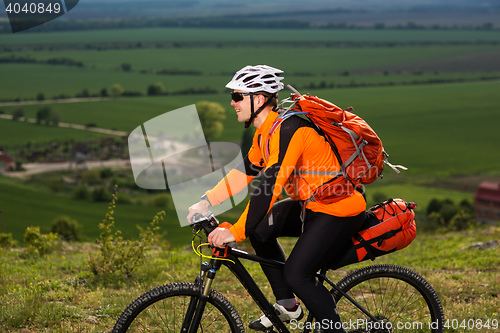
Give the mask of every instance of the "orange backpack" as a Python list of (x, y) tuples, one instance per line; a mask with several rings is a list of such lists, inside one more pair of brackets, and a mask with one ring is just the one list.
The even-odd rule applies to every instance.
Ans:
[(287, 87), (296, 93), (283, 102), (292, 102), (291, 106), (283, 112), (281, 116), (277, 118), (269, 134), (268, 139), (286, 117), (296, 114), (301, 114), (307, 116), (325, 136), (332, 148), (341, 166), (341, 174), (356, 187), (371, 183), (381, 176), (384, 164), (390, 166), (395, 172), (400, 173), (399, 169), (407, 170), (404, 166), (390, 164), (387, 159), (389, 155), (384, 150), (380, 139), (372, 128), (360, 117), (351, 112), (353, 107), (344, 110), (332, 103), (316, 96), (300, 95), (292, 86)]

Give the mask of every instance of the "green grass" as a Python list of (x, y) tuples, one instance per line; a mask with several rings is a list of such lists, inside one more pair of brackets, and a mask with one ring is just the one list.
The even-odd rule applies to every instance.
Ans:
[[(125, 29), (93, 31), (94, 30), (80, 31), (56, 32), (44, 34), (43, 44), (58, 44), (77, 43), (81, 44), (101, 42), (144, 42), (167, 41), (192, 42), (207, 41), (240, 42), (265, 41), (280, 41), (284, 42), (317, 41), (391, 42), (395, 41), (406, 42), (412, 41), (423, 42), (429, 41), (438, 42), (447, 42), (466, 41), (470, 42), (483, 41), (500, 41), (500, 31), (448, 30), (427, 31), (409, 30), (343, 30), (289, 29), (251, 29), (167, 28), (143, 28), (141, 29)], [(0, 35), (0, 44), (5, 45), (34, 44), (40, 43), (42, 33), (23, 32), (17, 35), (7, 34)]]
[[(335, 103), (341, 107), (354, 106), (355, 112), (368, 121), (382, 139), (385, 148), (391, 156), (389, 161), (407, 166), (410, 175), (427, 175), (443, 177), (471, 174), (490, 174), (497, 175), (500, 168), (500, 157), (491, 153), (497, 150), (497, 125), (500, 121), (500, 113), (493, 111), (498, 108), (497, 93), (500, 87), (500, 82), (481, 82), (432, 85), (315, 90), (301, 92), (316, 94)], [(61, 121), (72, 123), (87, 124), (94, 121), (99, 127), (130, 131), (144, 122), (168, 111), (204, 100), (219, 102), (226, 108), (227, 116), (224, 122), (225, 128), (218, 141), (240, 142), (243, 129), (242, 125), (237, 123), (229, 103), (229, 96), (225, 94), (127, 98), (97, 102), (73, 103), (63, 103), (52, 106), (61, 114)], [(23, 107), (28, 117), (35, 117), (39, 106), (27, 105)], [(0, 126), (7, 126), (12, 123), (8, 121), (0, 121)], [(5, 112), (10, 113), (14, 107), (4, 107)], [(13, 140), (26, 140), (13, 134)]]
[[(433, 45), (427, 46), (375, 47), (346, 47), (340, 48), (320, 46), (315, 47), (305, 46), (281, 46), (269, 46), (251, 47), (245, 46), (217, 48), (213, 47), (165, 48), (147, 48), (124, 50), (78, 50), (11, 52), (5, 54), (32, 58), (43, 61), (52, 58), (68, 58), (83, 62), (84, 65), (90, 68), (112, 70), (119, 69), (121, 63), (130, 63), (134, 71), (147, 70), (157, 71), (165, 68), (200, 71), (205, 75), (212, 76), (222, 73), (230, 73), (239, 69), (242, 63), (256, 64), (265, 63), (278, 67), (290, 75), (296, 72), (309, 73), (321, 75), (350, 70), (355, 70), (415, 62), (433, 59), (440, 59), (455, 56), (498, 51), (498, 47), (491, 45), (453, 45), (447, 46)], [(307, 65), (303, 62), (307, 58)]]
[(0, 145), (6, 148), (10, 146), (16, 146), (28, 143), (44, 143), (46, 144), (54, 141), (71, 139), (78, 140), (87, 140), (100, 137), (104, 137), (106, 135), (98, 133), (60, 127), (44, 126), (31, 123), (8, 120), (9, 119), (0, 119)]
[[(0, 176), (1, 189), (0, 196), (0, 209), (4, 210), (0, 217), (0, 232), (12, 233), (15, 239), (22, 242), (25, 229), (30, 226), (40, 226), (43, 231), (49, 231), (52, 220), (61, 215), (66, 215), (75, 220), (82, 225), (82, 231), (88, 241), (96, 240), (100, 233), (98, 225), (104, 218), (108, 203), (99, 203), (83, 200), (72, 199), (70, 195), (57, 195), (33, 186), (28, 182), (6, 178)], [(145, 228), (160, 209), (156, 207), (122, 204), (118, 203), (115, 214), (117, 228), (121, 230), (125, 238), (136, 238), (138, 234), (137, 226)], [(181, 228), (177, 217), (173, 211), (168, 211), (168, 215), (162, 225), (162, 231), (166, 233), (166, 240), (174, 246), (184, 245), (191, 237), (191, 232), (185, 228)]]
[[(424, 76), (414, 76), (412, 72), (420, 70), (421, 63), (430, 60), (443, 60), (492, 53), (492, 62), (496, 57), (497, 46), (487, 45), (459, 45), (457, 46), (420, 46), (361, 48), (306, 47), (276, 46), (217, 48), (185, 48), (110, 50), (105, 51), (83, 50), (20, 52), (11, 54), (41, 60), (62, 57), (84, 62), (85, 68), (37, 64), (16, 64), (4, 63), (0, 64), (0, 73), (10, 79), (0, 82), (0, 100), (25, 99), (34, 99), (37, 94), (41, 92), (48, 98), (62, 94), (72, 96), (86, 89), (92, 93), (97, 93), (104, 88), (109, 89), (115, 83), (121, 84), (125, 90), (146, 93), (148, 85), (160, 81), (165, 87), (166, 91), (173, 92), (189, 88), (199, 88), (208, 87), (221, 91), (234, 72), (246, 64), (266, 63), (284, 70), (287, 81), (300, 86), (313, 83), (319, 85), (323, 80), (328, 84), (349, 84), (353, 82), (371, 84), (396, 83), (442, 79), (477, 79), (481, 77), (495, 75), (494, 71), (486, 73), (471, 59), (470, 66), (455, 68), (461, 74), (444, 73), (437, 68), (429, 72)], [(165, 68), (200, 71), (203, 75), (157, 75), (153, 73)], [(386, 69), (394, 74), (393, 66), (402, 65), (409, 74), (381, 76), (381, 72)], [(132, 65), (132, 72), (124, 72), (119, 69), (121, 63), (128, 63)], [(370, 71), (375, 69), (378, 75), (363, 75), (359, 71)], [(347, 77), (339, 75), (347, 71), (352, 73)]]
[[(61, 252), (57, 252), (41, 258), (30, 256), (22, 249), (0, 249), (0, 328), (5, 331), (20, 331), (25, 328), (35, 332), (97, 332), (110, 331), (119, 315), (131, 301), (146, 291), (161, 284), (182, 281), (193, 281), (198, 272), (199, 258), (190, 250), (178, 250), (168, 251), (156, 249), (148, 253), (146, 263), (140, 266), (132, 277), (112, 276), (105, 278), (93, 277), (86, 265), (89, 255), (98, 250), (88, 244), (66, 244)], [(499, 320), (498, 303), (499, 290), (498, 279), (498, 268), (500, 264), (500, 247), (479, 251), (469, 246), (475, 243), (500, 238), (500, 227), (490, 227), (452, 233), (431, 234), (420, 233), (408, 248), (376, 259), (374, 263), (388, 263), (406, 266), (421, 274), (435, 289), (442, 302), (446, 319), (467, 320)], [(246, 325), (262, 314), (243, 288), (227, 269), (223, 268), (218, 273), (213, 286), (233, 303)], [(245, 266), (272, 303), (274, 298), (259, 264), (245, 262)], [(329, 273), (331, 280), (336, 281), (355, 269), (373, 263), (369, 261), (351, 265)], [(294, 239), (284, 239), (282, 243), (288, 254), (293, 245)], [(463, 330), (447, 330), (447, 332), (467, 332)], [(242, 244), (245, 249), (250, 244)]]

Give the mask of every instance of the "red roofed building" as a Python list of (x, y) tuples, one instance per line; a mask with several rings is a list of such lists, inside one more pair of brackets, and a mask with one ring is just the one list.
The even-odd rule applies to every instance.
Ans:
[(474, 204), (476, 220), (479, 222), (491, 222), (500, 221), (500, 183), (482, 182), (478, 187), (475, 193), (474, 198)]
[(13, 168), (15, 168), (15, 162), (13, 158), (5, 154), (2, 148), (0, 148), (0, 173), (3, 173), (9, 171)]

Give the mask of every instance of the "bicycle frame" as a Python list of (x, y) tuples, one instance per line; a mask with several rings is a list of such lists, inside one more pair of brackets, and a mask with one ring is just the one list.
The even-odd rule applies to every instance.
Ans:
[[(288, 333), (290, 332), (283, 322), (275, 312), (273, 307), (239, 259), (244, 259), (284, 270), (284, 262), (267, 259), (258, 256), (235, 248), (226, 247), (227, 255), (220, 256), (216, 255), (211, 259), (209, 264), (202, 264), (203, 267), (201, 276), (197, 277), (196, 282), (203, 282), (202, 288), (200, 288), (201, 294), (199, 301), (193, 297), (189, 306), (183, 328), (183, 333), (189, 326), (189, 332), (196, 332), (207, 300), (209, 298), (211, 285), (216, 273), (222, 265), (226, 266), (235, 276), (244, 287), (261, 310), (273, 324), (275, 329), (282, 333)], [(326, 277), (327, 268), (316, 274), (317, 278), (323, 283), (325, 281), (375, 322), (379, 321), (352, 298), (337, 287), (337, 285)], [(310, 313), (306, 321), (312, 321), (312, 316)]]

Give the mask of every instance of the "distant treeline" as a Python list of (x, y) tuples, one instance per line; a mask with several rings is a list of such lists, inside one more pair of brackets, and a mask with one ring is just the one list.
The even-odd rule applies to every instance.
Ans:
[[(235, 18), (222, 17), (202, 18), (172, 18), (142, 17), (140, 18), (112, 18), (90, 19), (74, 19), (70, 20), (63, 18), (41, 25), (30, 30), (30, 32), (38, 32), (80, 30), (114, 29), (127, 28), (162, 27), (214, 28), (240, 28), (287, 29), (291, 28), (296, 29), (322, 28), (327, 29), (383, 29), (426, 30), (449, 30), (453, 29), (482, 30), (498, 30), (494, 23), (490, 22), (486, 22), (476, 25), (467, 25), (455, 24), (451, 25), (441, 24), (434, 24), (428, 25), (412, 22), (408, 22), (405, 24), (395, 24), (391, 25), (383, 23), (375, 23), (371, 26), (349, 22), (333, 22), (322, 24), (318, 24), (315, 22), (293, 19), (257, 19), (237, 17)], [(0, 33), (11, 33), (10, 25), (6, 20), (0, 23)]]
[(12, 55), (0, 57), (0, 63), (32, 63), (43, 64), (58, 65), (71, 66), (80, 67), (84, 67), (83, 62), (73, 60), (73, 59), (61, 57), (57, 58), (50, 58), (46, 60), (38, 60), (28, 56), (23, 56)]

